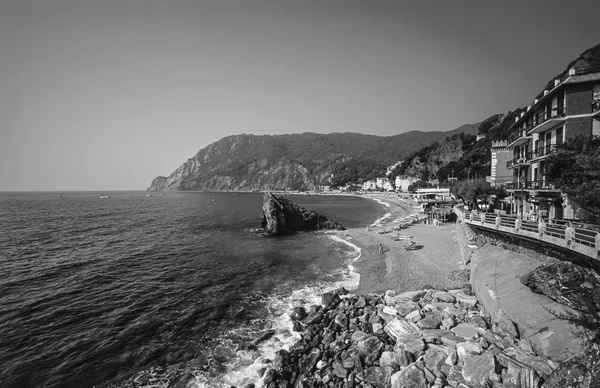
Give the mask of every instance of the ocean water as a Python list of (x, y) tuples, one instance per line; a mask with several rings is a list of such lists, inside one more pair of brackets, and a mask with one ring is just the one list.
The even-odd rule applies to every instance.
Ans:
[[(361, 255), (357, 248), (324, 232), (305, 232), (283, 237), (267, 238), (253, 231), (260, 226), (261, 194), (241, 193), (154, 193), (148, 198), (141, 192), (114, 192), (109, 199), (99, 199), (103, 193), (69, 192), (65, 193), (0, 193), (0, 387), (102, 387), (218, 387), (243, 386), (254, 382), (260, 387), (259, 374), (276, 350), (288, 347), (300, 337), (292, 329), (287, 313), (295, 306), (319, 303), (321, 292), (342, 286), (352, 288), (358, 284), (358, 274), (352, 271), (352, 262)], [(385, 206), (368, 199), (352, 197), (290, 196), (292, 200), (351, 227), (366, 225), (384, 214)], [(253, 341), (264, 334), (271, 335), (253, 347)]]

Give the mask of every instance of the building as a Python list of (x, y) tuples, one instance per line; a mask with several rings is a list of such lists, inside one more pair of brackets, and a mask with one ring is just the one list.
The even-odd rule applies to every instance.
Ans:
[(364, 184), (362, 186), (363, 190), (375, 190), (376, 188), (376, 181), (374, 180), (368, 180), (362, 183)]
[[(535, 98), (532, 104), (515, 119), (515, 123), (509, 128), (510, 133), (506, 148), (510, 153), (510, 157), (506, 164), (510, 181), (505, 186), (511, 197), (511, 209), (513, 213), (534, 218), (541, 216), (557, 219), (574, 218), (573, 211), (563, 199), (561, 191), (550, 185), (545, 176), (545, 160), (568, 140), (578, 135), (600, 135), (600, 66), (591, 64), (581, 56), (562, 74), (550, 82)], [(499, 167), (500, 160), (497, 152), (496, 177), (502, 176)], [(600, 44), (596, 53), (591, 55), (600, 56)], [(503, 153), (505, 147), (498, 147)]]
[(425, 205), (432, 204), (436, 204), (453, 203), (449, 188), (423, 188), (421, 189), (417, 189), (415, 194), (413, 196), (419, 204)]
[(508, 146), (508, 141), (503, 140), (501, 141), (493, 141), (491, 149), (491, 174), (488, 180), (486, 176), (486, 180), (494, 186), (499, 186), (513, 181), (512, 173), (507, 166), (507, 162), (512, 159), (513, 151)]
[(376, 184), (376, 188), (379, 189), (384, 190), (386, 182), (388, 182), (388, 178), (386, 177), (379, 177), (375, 179)]
[(408, 187), (412, 184), (418, 181), (419, 179), (417, 178), (405, 176), (397, 176), (395, 179), (395, 186), (397, 191), (404, 192), (408, 192)]

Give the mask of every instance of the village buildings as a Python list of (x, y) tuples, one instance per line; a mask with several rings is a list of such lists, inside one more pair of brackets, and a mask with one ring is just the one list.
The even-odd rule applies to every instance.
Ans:
[(578, 135), (600, 135), (600, 66), (590, 66), (586, 63), (580, 64), (575, 62), (565, 73), (550, 82), (535, 98), (533, 102), (516, 120), (509, 130), (510, 134), (506, 145), (498, 143), (492, 146), (492, 152), (496, 159), (495, 169), (491, 174), (498, 180), (504, 173), (503, 159), (507, 150), (510, 156), (506, 163), (506, 167), (510, 181), (505, 186), (510, 195), (512, 212), (517, 215), (535, 217), (543, 216), (555, 219), (576, 218), (576, 210), (562, 194), (560, 190), (552, 186), (546, 179), (546, 158), (562, 147), (565, 142)]

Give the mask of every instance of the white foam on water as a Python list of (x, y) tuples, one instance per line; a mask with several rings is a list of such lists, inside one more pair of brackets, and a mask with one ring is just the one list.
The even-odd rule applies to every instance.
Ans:
[(361, 249), (357, 246), (346, 240), (341, 238), (336, 235), (326, 235), (330, 238), (335, 241), (347, 245), (354, 250), (349, 254), (349, 259), (347, 260), (347, 264), (348, 272), (344, 274), (344, 279), (336, 288), (344, 287), (349, 290), (353, 290), (357, 288), (359, 284), (360, 280), (360, 274), (356, 270), (353, 264), (355, 262), (361, 257)]
[(389, 218), (392, 216), (391, 212), (387, 212), (382, 216), (376, 219), (370, 226), (381, 226), (381, 222), (388, 218)]
[(359, 285), (360, 275), (352, 264), (361, 257), (361, 249), (355, 245), (335, 235), (326, 234), (330, 239), (351, 248), (351, 252), (342, 252), (347, 268), (343, 271), (341, 280), (333, 282), (323, 282), (304, 286), (286, 294), (276, 293), (268, 297), (266, 301), (269, 312), (264, 328), (275, 330), (275, 335), (261, 343), (258, 347), (258, 351), (238, 351), (235, 358), (226, 364), (227, 372), (216, 381), (215, 377), (209, 378), (204, 375), (197, 375), (197, 388), (228, 388), (232, 386), (241, 387), (251, 383), (255, 384), (255, 388), (264, 388), (260, 373), (270, 365), (269, 360), (273, 359), (277, 351), (281, 349), (289, 350), (291, 346), (301, 339), (301, 335), (293, 330), (293, 323), (289, 315), (295, 307), (304, 307), (308, 310), (311, 305), (321, 305), (323, 293), (343, 287), (349, 290), (355, 289)]

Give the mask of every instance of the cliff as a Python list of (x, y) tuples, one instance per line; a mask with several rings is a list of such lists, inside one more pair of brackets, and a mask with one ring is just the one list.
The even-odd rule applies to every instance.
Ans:
[(476, 133), (485, 137), (477, 140), (477, 136), (465, 133), (458, 133), (447, 137), (441, 142), (435, 142), (410, 154), (399, 167), (394, 170), (393, 176), (406, 175), (417, 177), (423, 180), (438, 179), (445, 182), (449, 177), (464, 179), (468, 177), (483, 177), (490, 175), (491, 165), (491, 155), (490, 150), (492, 141), (508, 138), (507, 130), (514, 122), (515, 117), (520, 114), (521, 108), (504, 114), (495, 114), (481, 122)]
[(308, 133), (272, 136), (243, 134), (226, 137), (202, 149), (168, 176), (157, 176), (147, 190), (151, 191), (213, 191), (236, 190), (313, 190), (319, 185), (344, 185), (349, 182), (355, 183), (360, 179), (368, 179), (384, 175), (387, 167), (401, 160), (415, 150), (426, 145), (456, 133), (475, 133), (478, 124), (469, 124), (448, 132), (420, 132), (414, 131), (386, 137), (353, 133), (340, 133), (324, 134)]

